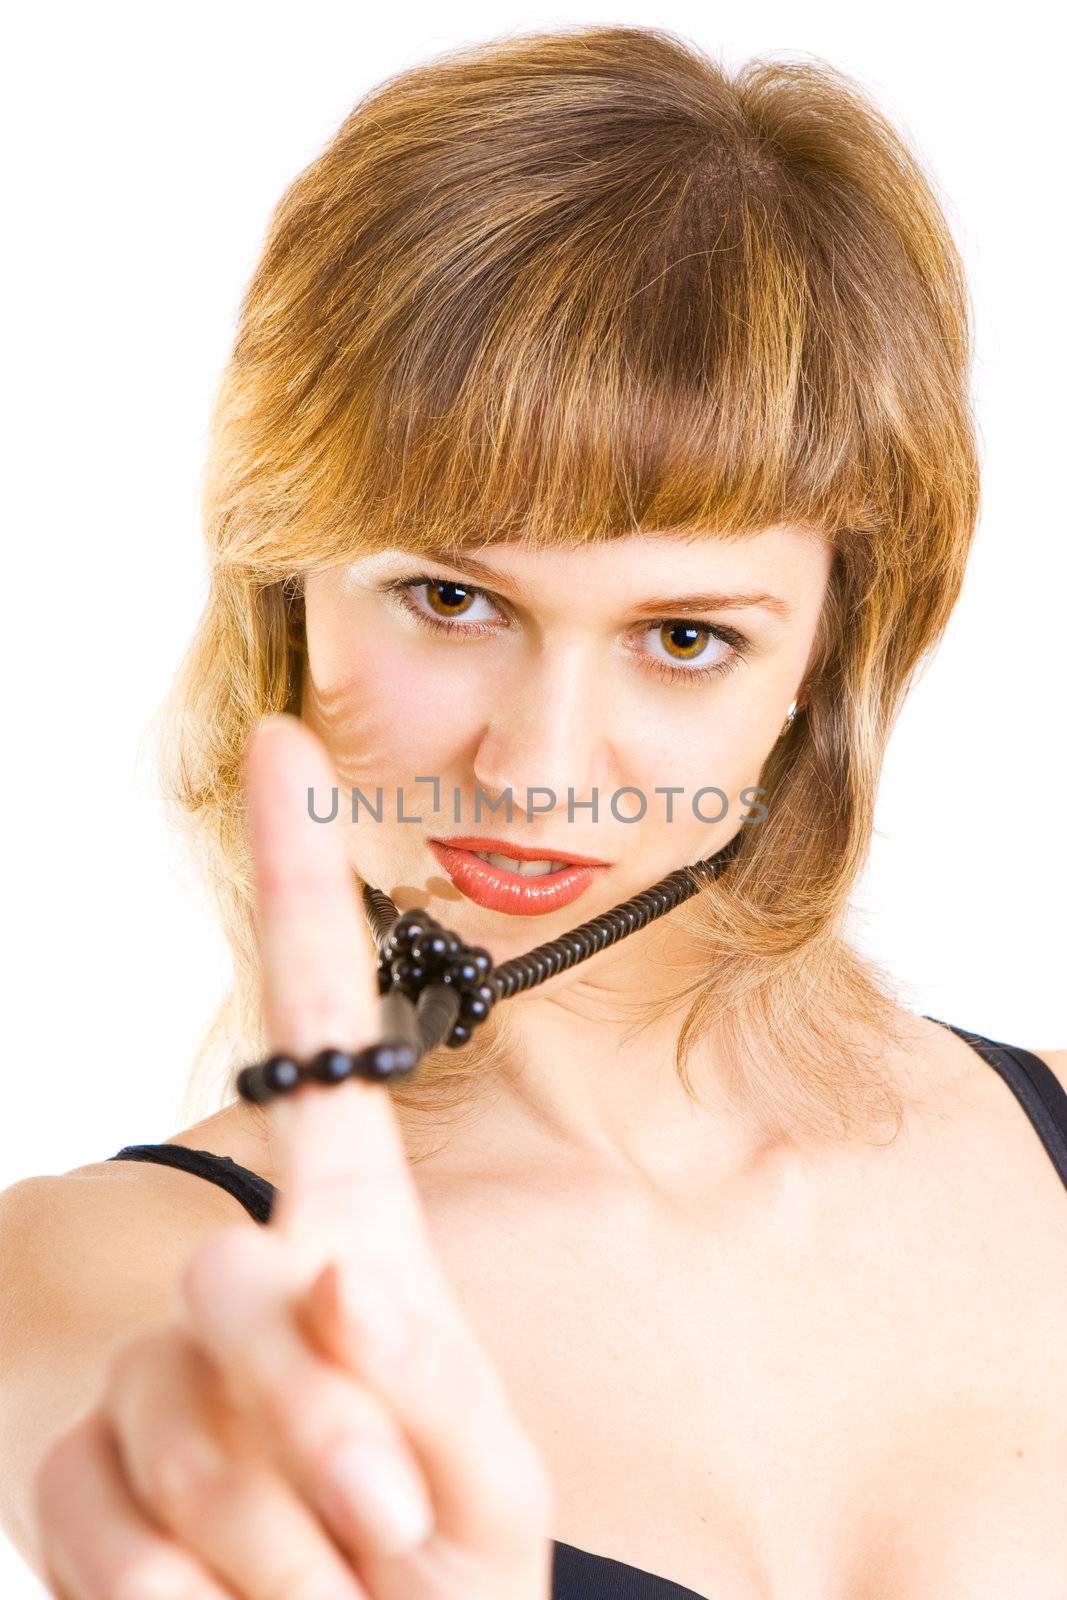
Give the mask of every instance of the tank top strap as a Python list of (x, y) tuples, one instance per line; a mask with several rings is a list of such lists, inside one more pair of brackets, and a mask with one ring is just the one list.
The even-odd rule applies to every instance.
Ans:
[(1036, 1055), (1022, 1047), (998, 1041), (934, 1017), (926, 1018), (952, 1030), (967, 1043), (1001, 1076), (1018, 1100), (1037, 1133), (1063, 1182), (1067, 1187), (1067, 1091), (1052, 1069)]
[(232, 1158), (175, 1144), (159, 1143), (128, 1145), (106, 1159), (144, 1161), (170, 1166), (192, 1173), (217, 1185), (237, 1199), (257, 1222), (266, 1224), (270, 1219), (276, 1190), (266, 1179), (235, 1162)]

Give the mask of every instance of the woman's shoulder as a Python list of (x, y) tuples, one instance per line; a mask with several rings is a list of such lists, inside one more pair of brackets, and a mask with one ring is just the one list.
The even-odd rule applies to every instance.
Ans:
[[(220, 1186), (196, 1180), (189, 1170), (159, 1161), (110, 1159), (119, 1153), (119, 1146), (96, 1159), (63, 1172), (29, 1176), (0, 1191), (0, 1240), (35, 1239), (65, 1259), (68, 1269), (85, 1257), (84, 1245), (90, 1245), (89, 1258), (99, 1260), (101, 1251), (138, 1251), (148, 1243), (162, 1254), (186, 1251), (204, 1231), (239, 1220), (244, 1213)], [(168, 1137), (160, 1143), (228, 1158), (238, 1166), (272, 1183), (268, 1138), (251, 1121), (242, 1101)]]
[(275, 1180), (275, 1166), (269, 1131), (262, 1113), (239, 1098), (218, 1112), (167, 1138), (163, 1143), (227, 1158), (239, 1166), (273, 1184)]
[(1059, 1048), (1048, 1048), (1025, 1045), (1014, 1037), (1010, 1039), (993, 1040), (989, 1041), (1011, 1049), (1019, 1050), (1043, 1063), (1067, 1090), (1067, 1047)]
[(122, 1235), (134, 1250), (147, 1237), (165, 1238), (186, 1251), (205, 1233), (243, 1220), (265, 1221), (269, 1215), (274, 1177), (268, 1135), (250, 1124), (245, 1103), (240, 1102), (158, 1141), (132, 1138), (94, 1161), (53, 1177), (27, 1180), (32, 1185), (49, 1187), (30, 1199), (61, 1216), (69, 1212), (80, 1213), (79, 1231), (95, 1229), (96, 1234)]
[[(997, 1039), (989, 1038), (988, 1042), (1020, 1050), (1044, 1063), (1067, 1089), (1067, 1046), (1048, 1048), (1027, 1045), (1014, 1035), (1009, 1039)], [(987, 1037), (977, 1029), (953, 1019), (949, 1022), (939, 1021), (924, 1014), (909, 1011), (907, 1015), (910, 1021), (926, 1031), (926, 1037), (945, 1039), (946, 1034), (952, 1039), (954, 1030), (970, 1034), (976, 1039), (982, 1040)]]
[(1035, 1049), (1026, 1047), (1029, 1054), (1034, 1055), (1046, 1065), (1058, 1080), (1063, 1088), (1067, 1091), (1067, 1047), (1055, 1049)]
[[(953, 1108), (982, 1102), (996, 1119), (1015, 1118), (1019, 1102), (1032, 1122), (1050, 1118), (1067, 1137), (1067, 1047), (1050, 1047), (1025, 1044), (1023, 1029), (984, 1033), (975, 1025), (922, 1019), (942, 1033), (941, 1058), (946, 1064), (950, 1090), (962, 1090), (962, 1102), (954, 1092), (948, 1104)], [(988, 1093), (975, 1103), (971, 1091), (982, 1085), (988, 1079)], [(1005, 1082), (1012, 1092), (1006, 1097), (1001, 1090)]]

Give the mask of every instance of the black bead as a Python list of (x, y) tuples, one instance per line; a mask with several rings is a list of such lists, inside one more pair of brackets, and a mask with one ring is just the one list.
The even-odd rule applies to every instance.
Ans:
[(264, 1081), (274, 1094), (282, 1094), (290, 1092), (301, 1082), (301, 1070), (297, 1062), (288, 1055), (273, 1055), (265, 1061), (262, 1068)]
[(352, 1058), (354, 1074), (374, 1081), (381, 1081), (405, 1076), (412, 1071), (417, 1063), (418, 1057), (415, 1047), (406, 1041), (381, 1040), (354, 1054)]
[(353, 1073), (353, 1060), (352, 1055), (335, 1047), (327, 1047), (316, 1054), (309, 1062), (307, 1068), (307, 1076), (315, 1081), (327, 1084), (335, 1084), (345, 1081)]
[(471, 987), (478, 983), (482, 975), (481, 971), (465, 950), (461, 955), (449, 962), (442, 973), (442, 981), (463, 988)]
[(411, 944), (411, 954), (417, 962), (438, 965), (447, 958), (449, 951), (449, 938), (441, 931), (430, 930)]
[(466, 959), (474, 963), (482, 977), (486, 976), (492, 969), (493, 963), (491, 955), (484, 947), (468, 946), (464, 952)]
[(461, 1021), (457, 1021), (453, 1026), (452, 1030), (445, 1043), (450, 1047), (456, 1047), (470, 1040), (472, 1030)]
[(251, 1104), (263, 1104), (274, 1098), (274, 1093), (264, 1080), (262, 1067), (257, 1064), (243, 1067), (236, 1078), (236, 1088), (241, 1098)]
[(476, 1021), (481, 1021), (488, 1015), (490, 1007), (482, 998), (470, 992), (465, 992), (462, 997), (460, 1015), (465, 1022)]
[(413, 985), (420, 986), (426, 976), (426, 968), (422, 963), (410, 956), (396, 958), (392, 963), (391, 970), (394, 984), (406, 987)]

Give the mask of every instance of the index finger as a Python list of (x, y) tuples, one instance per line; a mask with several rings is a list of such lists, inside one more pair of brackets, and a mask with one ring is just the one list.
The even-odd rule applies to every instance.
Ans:
[[(264, 1022), (271, 1051), (306, 1059), (328, 1046), (354, 1052), (382, 1038), (374, 938), (358, 900), (339, 825), (314, 821), (307, 800), (311, 789), (319, 810), (338, 781), (326, 750), (311, 729), (293, 715), (281, 714), (264, 719), (253, 733), (245, 755), (246, 815), (254, 866), (256, 925), (260, 956)], [(268, 1103), (280, 1191), (273, 1221), (299, 1241), (311, 1268), (342, 1252), (350, 1257), (374, 1246), (386, 1218), (393, 1252), (399, 1230), (420, 1247), (428, 1242), (394, 1107), (383, 1084), (354, 1076), (335, 1086), (308, 1082)]]

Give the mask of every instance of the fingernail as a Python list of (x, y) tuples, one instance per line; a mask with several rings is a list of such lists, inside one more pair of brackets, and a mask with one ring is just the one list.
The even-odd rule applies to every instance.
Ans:
[(330, 1482), (341, 1497), (347, 1512), (356, 1518), (361, 1529), (386, 1542), (399, 1553), (421, 1544), (433, 1529), (434, 1521), (433, 1510), (422, 1484), (388, 1446), (371, 1440), (350, 1440), (342, 1445), (332, 1459), (329, 1468)]

